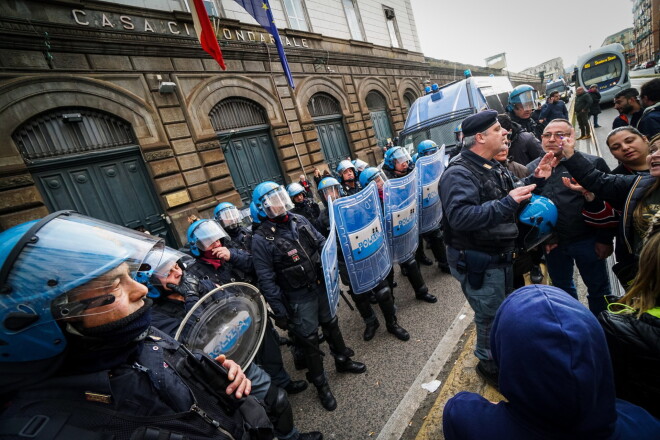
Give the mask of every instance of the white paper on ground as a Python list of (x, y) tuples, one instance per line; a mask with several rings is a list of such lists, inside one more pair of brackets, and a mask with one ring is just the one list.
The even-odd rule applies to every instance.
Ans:
[(442, 381), (438, 380), (434, 380), (428, 383), (424, 383), (420, 386), (424, 389), (430, 392), (435, 392), (439, 387)]

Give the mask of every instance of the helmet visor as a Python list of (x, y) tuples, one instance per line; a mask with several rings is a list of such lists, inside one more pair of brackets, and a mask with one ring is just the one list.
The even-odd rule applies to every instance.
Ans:
[(402, 148), (398, 148), (397, 150), (393, 152), (392, 157), (393, 162), (394, 161), (395, 165), (404, 163), (409, 162), (412, 160), (410, 155), (406, 149)]
[(382, 171), (379, 171), (379, 172), (373, 175), (369, 180), (369, 182), (376, 182), (378, 189), (382, 189), (385, 183), (388, 179)]
[(219, 240), (228, 236), (228, 235), (220, 225), (220, 224), (213, 220), (202, 221), (194, 230), (193, 235), (195, 242), (195, 246), (202, 251), (209, 249), (212, 244)]
[(535, 106), (536, 96), (537, 94), (535, 90), (528, 90), (514, 97), (513, 101), (516, 106), (521, 105), (523, 110), (534, 110)]
[(366, 168), (368, 167), (368, 163), (362, 160), (358, 159), (356, 159), (354, 164), (357, 170), (361, 172)]
[(117, 297), (126, 293), (126, 288), (135, 288), (134, 279), (144, 260), (148, 258), (154, 264), (160, 261), (164, 246), (162, 240), (157, 237), (88, 217), (73, 213), (53, 218), (35, 234), (37, 239), (28, 243), (17, 257), (8, 275), (7, 284), (11, 293), (5, 297), (6, 312), (20, 311), (27, 307), (43, 317), (38, 325), (45, 324), (52, 320), (66, 319), (110, 312), (118, 305)]
[(294, 205), (286, 190), (281, 185), (277, 188), (272, 190), (262, 197), (262, 206), (264, 211), (269, 218), (276, 218), (285, 215), (287, 211), (293, 209)]
[(337, 200), (341, 195), (341, 187), (338, 185), (333, 185), (325, 187), (321, 190), (320, 191), (325, 200), (327, 200), (330, 196), (333, 200)]
[[(165, 247), (162, 257), (158, 263), (159, 264), (154, 265), (150, 275), (149, 281), (156, 286), (165, 286), (169, 283), (176, 284), (178, 285), (183, 272), (178, 262), (187, 255), (169, 247)], [(143, 267), (147, 266), (152, 267), (150, 259), (149, 258), (144, 261)]]
[(225, 209), (219, 212), (218, 218), (224, 228), (232, 228), (237, 227), (241, 219), (240, 213), (236, 207), (230, 207)]

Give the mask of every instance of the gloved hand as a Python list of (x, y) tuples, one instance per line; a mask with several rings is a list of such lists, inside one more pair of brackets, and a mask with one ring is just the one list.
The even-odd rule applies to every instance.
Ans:
[(288, 330), (289, 328), (289, 321), (287, 316), (285, 315), (275, 315), (274, 318), (275, 325), (279, 328), (283, 330)]
[(192, 295), (198, 295), (199, 279), (193, 275), (189, 274), (183, 274), (185, 275), (181, 278), (181, 282), (177, 285), (170, 283), (166, 286), (175, 292), (180, 294), (185, 297)]

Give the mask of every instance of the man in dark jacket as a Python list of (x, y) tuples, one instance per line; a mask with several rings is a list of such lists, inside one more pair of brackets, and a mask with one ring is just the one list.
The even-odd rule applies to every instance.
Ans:
[[(554, 285), (564, 290), (577, 300), (577, 292), (573, 279), (573, 268), (576, 264), (588, 291), (589, 308), (596, 315), (606, 308), (605, 296), (611, 293), (605, 258), (612, 253), (611, 236), (608, 243), (597, 242), (596, 232), (584, 222), (582, 211), (585, 202), (584, 195), (565, 187), (562, 178), (571, 178), (570, 174), (560, 161), (539, 194), (548, 198), (557, 206), (558, 214), (554, 244), (545, 244), (546, 260), (549, 274)], [(567, 120), (557, 119), (546, 126), (542, 140), (544, 150), (561, 157), (564, 142), (574, 142), (575, 131)], [(584, 154), (602, 172), (610, 172), (609, 168), (602, 158)], [(528, 172), (532, 172), (538, 164), (538, 160), (528, 164)]]
[(615, 118), (612, 125), (612, 129), (624, 126), (631, 126), (636, 127), (641, 117), (643, 111), (638, 99), (639, 93), (637, 89), (633, 88), (629, 88), (621, 91), (615, 95), (614, 104), (615, 109), (619, 112), (619, 116)]
[(568, 114), (566, 106), (564, 102), (560, 99), (560, 95), (559, 91), (551, 92), (542, 108), (540, 113), (539, 120), (542, 124), (547, 125), (551, 121), (559, 118), (564, 119), (568, 119)]
[(579, 302), (553, 286), (530, 285), (513, 292), (502, 304), (493, 323), (491, 342), (494, 358), (500, 369), (500, 391), (506, 400), (494, 403), (475, 393), (461, 392), (449, 400), (444, 408), (443, 421), (444, 435), (447, 440), (593, 439), (614, 440), (656, 440), (660, 427), (660, 422), (643, 409), (615, 397), (615, 386), (606, 341), (598, 322)]
[(592, 138), (591, 137), (589, 122), (589, 114), (593, 100), (590, 94), (586, 92), (583, 87), (578, 87), (576, 90), (575, 111), (577, 119), (581, 132), (581, 136), (576, 139), (579, 140)]
[(598, 90), (598, 86), (595, 84), (589, 87), (589, 93), (592, 99), (592, 103), (590, 109), (589, 114), (593, 116), (593, 122), (594, 128), (599, 128), (598, 121), (598, 116), (601, 112), (600, 103), (599, 105), (601, 99), (601, 95)]
[(509, 132), (509, 156), (514, 162), (525, 165), (538, 158), (544, 154), (540, 141), (531, 133), (524, 131), (519, 124), (513, 122), (508, 114), (498, 114), (498, 120), (502, 127)]
[(649, 140), (660, 132), (660, 78), (655, 78), (642, 85), (640, 93), (641, 101), (643, 108), (643, 113), (637, 125), (638, 130), (648, 138)]

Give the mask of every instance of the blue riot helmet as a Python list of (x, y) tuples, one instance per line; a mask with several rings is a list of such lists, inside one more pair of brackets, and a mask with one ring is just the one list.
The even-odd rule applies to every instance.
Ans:
[(199, 256), (205, 251), (211, 249), (213, 244), (219, 240), (220, 240), (229, 236), (219, 223), (214, 220), (206, 219), (194, 221), (187, 230), (187, 237), (191, 252), (195, 256)]
[(293, 209), (294, 205), (291, 200), (287, 192), (283, 186), (271, 181), (267, 181), (256, 186), (253, 192), (253, 200), (262, 217), (275, 218), (286, 215), (289, 210)]
[(416, 154), (412, 155), (411, 159), (413, 163), (416, 163), (419, 156), (419, 154), (418, 153), (414, 153)]
[(54, 364), (67, 345), (63, 326), (57, 323), (66, 320), (73, 328), (79, 324), (91, 326), (94, 317), (114, 311), (121, 304), (116, 295), (124, 295), (126, 286), (131, 287), (137, 272), (148, 255), (153, 252), (150, 261), (159, 261), (164, 245), (160, 238), (68, 211), (61, 211), (49, 215), (42, 219), (18, 225), (0, 233), (0, 337), (0, 389), (7, 390), (4, 382), (25, 373), (11, 368), (17, 364), (36, 372), (36, 365)]
[(296, 196), (300, 194), (306, 195), (305, 194), (306, 192), (304, 187), (299, 183), (294, 182), (294, 183), (289, 184), (287, 187), (287, 192), (290, 198), (292, 199)]
[(230, 230), (238, 228), (240, 224), (241, 218), (240, 211), (231, 203), (227, 202), (223, 202), (218, 204), (214, 210), (214, 217), (216, 221), (220, 223), (223, 228)]
[(398, 146), (388, 149), (385, 153), (383, 166), (388, 169), (395, 170), (402, 172), (402, 168), (404, 163), (408, 163), (412, 160), (410, 154), (403, 148)]
[(183, 265), (182, 261), (191, 257), (179, 251), (166, 246), (159, 261), (149, 257), (145, 259), (143, 266), (146, 270), (139, 271), (136, 280), (146, 285), (149, 289), (147, 296), (154, 298), (160, 297), (160, 292), (158, 288), (166, 287), (168, 283), (176, 284), (178, 285), (183, 274)]
[(363, 170), (369, 166), (368, 163), (360, 159), (356, 159), (352, 161), (352, 163), (355, 167), (357, 169), (358, 173), (361, 173)]
[(328, 197), (332, 197), (333, 201), (343, 196), (344, 194), (342, 187), (338, 180), (333, 177), (325, 177), (319, 182), (318, 186), (318, 190), (321, 197), (324, 202), (328, 200)]
[(375, 167), (368, 167), (361, 173), (360, 178), (360, 184), (364, 189), (370, 182), (375, 181), (378, 187), (378, 189), (382, 189), (384, 182), (388, 180), (384, 173), (379, 169)]
[(461, 144), (464, 137), (463, 135), (462, 128), (462, 124), (459, 124), (454, 130), (455, 139), (457, 143), (457, 144)]
[(417, 147), (417, 152), (419, 157), (431, 155), (437, 152), (438, 148), (437, 144), (434, 141), (426, 139), (419, 143)]
[(262, 223), (261, 222), (259, 211), (254, 201), (251, 201), (249, 209), (250, 215), (253, 223), (258, 224)]
[(558, 216), (558, 212), (554, 203), (549, 199), (543, 196), (533, 195), (529, 202), (520, 213), (519, 218), (521, 225), (526, 225), (520, 229), (529, 229), (524, 236), (524, 249), (529, 250), (540, 244), (550, 237), (557, 222)]
[[(339, 162), (339, 163), (336, 169), (336, 173), (339, 177), (342, 182), (349, 181), (354, 181), (357, 175), (357, 170), (354, 164), (349, 160), (343, 160)], [(353, 173), (353, 178), (351, 179), (344, 178), (344, 174), (347, 169), (351, 169)]]
[(535, 89), (531, 85), (524, 84), (514, 88), (509, 95), (507, 110), (509, 112), (513, 112), (517, 104), (520, 104), (520, 108), (524, 110), (534, 110), (536, 98), (536, 93)]

